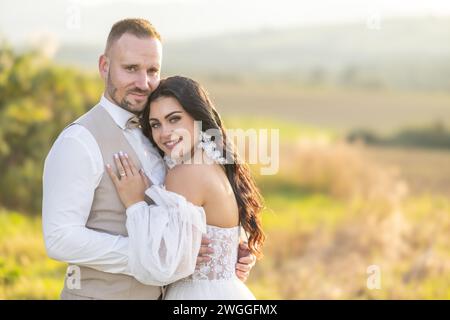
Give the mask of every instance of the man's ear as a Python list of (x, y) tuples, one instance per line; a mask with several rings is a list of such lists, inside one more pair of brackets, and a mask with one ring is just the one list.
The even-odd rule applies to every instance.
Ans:
[(102, 78), (103, 79), (105, 80), (107, 76), (109, 67), (109, 61), (108, 57), (104, 54), (102, 54), (99, 58), (99, 62), (98, 66), (99, 68), (99, 72)]

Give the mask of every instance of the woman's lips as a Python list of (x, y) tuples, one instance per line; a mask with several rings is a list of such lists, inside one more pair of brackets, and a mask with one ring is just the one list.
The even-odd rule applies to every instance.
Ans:
[(178, 137), (180, 138), (176, 139), (163, 143), (163, 144), (168, 150), (172, 150), (175, 146), (183, 140), (182, 137)]

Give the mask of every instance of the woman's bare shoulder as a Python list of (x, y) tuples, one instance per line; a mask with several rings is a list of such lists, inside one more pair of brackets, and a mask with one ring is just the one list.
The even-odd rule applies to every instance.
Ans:
[(165, 185), (167, 190), (177, 193), (183, 196), (192, 203), (199, 206), (203, 206), (207, 190), (210, 184), (212, 171), (207, 166), (203, 165), (181, 164), (169, 170), (166, 176)]

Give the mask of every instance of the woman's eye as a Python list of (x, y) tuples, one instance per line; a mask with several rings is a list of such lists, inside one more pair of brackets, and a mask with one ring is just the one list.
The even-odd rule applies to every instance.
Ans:
[(127, 66), (127, 70), (131, 72), (132, 72), (136, 71), (136, 67), (132, 66), (128, 67)]
[(174, 117), (168, 120), (170, 121), (168, 122), (172, 123), (176, 123), (180, 118), (178, 117)]
[(159, 126), (159, 124), (157, 123), (152, 123), (154, 124), (150, 124), (150, 127), (155, 129), (156, 128), (160, 127)]

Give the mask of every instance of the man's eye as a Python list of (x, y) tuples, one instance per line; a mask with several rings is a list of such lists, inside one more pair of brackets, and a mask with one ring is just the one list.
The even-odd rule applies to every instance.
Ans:
[(130, 66), (126, 68), (128, 71), (135, 72), (136, 71), (136, 67), (134, 66)]

